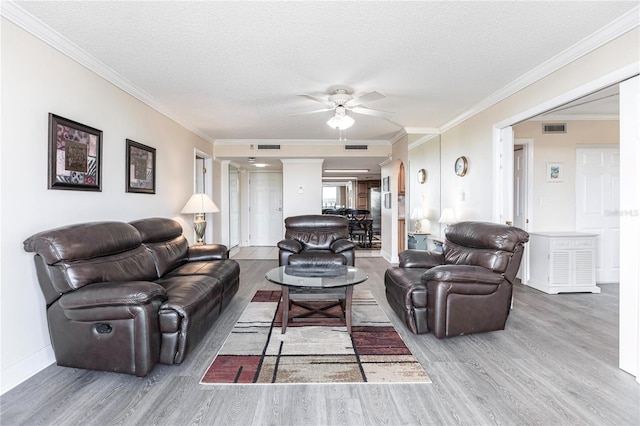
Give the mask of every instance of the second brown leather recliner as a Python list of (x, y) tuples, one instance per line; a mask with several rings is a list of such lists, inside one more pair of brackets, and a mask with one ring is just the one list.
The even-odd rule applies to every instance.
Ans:
[(399, 254), (399, 266), (389, 268), (385, 274), (386, 297), (391, 307), (404, 321), (411, 331), (418, 334), (432, 332), (437, 338), (504, 329), (511, 303), (512, 285), (520, 264), (525, 244), (528, 240), (528, 234), (519, 228), (486, 222), (461, 222), (448, 227), (445, 232), (444, 253), (413, 250), (406, 250)]
[(315, 266), (328, 265), (342, 265), (355, 266), (355, 256), (354, 252), (355, 244), (349, 240), (348, 218), (340, 216), (339, 215), (306, 215), (287, 217), (285, 221), (285, 238), (278, 243), (279, 251), (279, 265), (311, 265)]

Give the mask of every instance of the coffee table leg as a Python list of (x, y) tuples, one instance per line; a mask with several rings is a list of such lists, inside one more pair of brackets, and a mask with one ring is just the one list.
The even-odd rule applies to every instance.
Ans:
[(286, 286), (282, 286), (282, 298), (283, 298), (282, 302), (283, 306), (282, 327), (282, 334), (285, 334), (288, 322), (290, 301), (289, 298), (289, 288)]
[(347, 286), (346, 291), (346, 300), (345, 315), (348, 333), (351, 334), (352, 328), (352, 321), (351, 314), (352, 302), (353, 286), (351, 285), (352, 286)]

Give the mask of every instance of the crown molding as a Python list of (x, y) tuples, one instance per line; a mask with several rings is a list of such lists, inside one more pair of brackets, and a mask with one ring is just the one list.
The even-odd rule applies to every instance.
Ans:
[(279, 145), (292, 146), (296, 145), (311, 146), (316, 145), (323, 146), (332, 145), (336, 146), (351, 145), (389, 146), (390, 142), (386, 140), (337, 140), (333, 139), (329, 140), (319, 139), (217, 139), (212, 143), (217, 146), (228, 145)]
[(190, 123), (126, 79), (118, 73), (67, 39), (13, 2), (15, 1), (2, 0), (0, 10), (0, 15), (75, 61), (86, 68), (147, 105), (207, 141), (213, 143), (213, 139), (196, 128)]
[(636, 6), (628, 12), (600, 29), (517, 79), (508, 85), (494, 93), (444, 125), (439, 128), (440, 133), (444, 132), (523, 89), (598, 48), (640, 25), (640, 6)]
[(557, 114), (541, 115), (530, 118), (528, 121), (546, 122), (555, 122), (578, 121), (619, 121), (619, 114), (581, 114), (577, 115), (567, 114)]

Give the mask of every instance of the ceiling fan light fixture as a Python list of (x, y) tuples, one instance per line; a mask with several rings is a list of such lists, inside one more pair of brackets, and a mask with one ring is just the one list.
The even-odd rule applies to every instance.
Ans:
[(337, 110), (336, 113), (332, 118), (327, 121), (327, 125), (332, 128), (335, 129), (343, 130), (347, 129), (353, 125), (355, 121), (349, 116), (345, 112), (341, 113)]

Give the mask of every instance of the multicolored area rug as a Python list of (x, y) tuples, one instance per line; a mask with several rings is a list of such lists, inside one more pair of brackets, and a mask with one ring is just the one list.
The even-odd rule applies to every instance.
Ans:
[[(355, 287), (352, 308), (352, 335), (348, 335), (345, 323), (320, 320), (313, 314), (314, 322), (290, 322), (284, 336), (281, 332), (281, 291), (257, 291), (255, 295), (201, 380), (200, 384), (237, 384), (258, 383), (262, 384), (325, 383), (431, 383), (430, 378), (409, 350), (369, 291), (360, 291)], [(305, 312), (295, 304), (289, 314), (296, 315)]]

